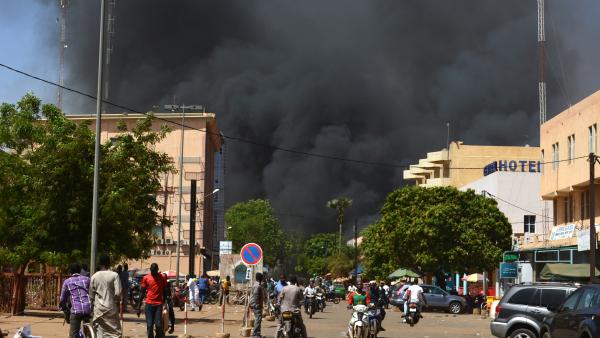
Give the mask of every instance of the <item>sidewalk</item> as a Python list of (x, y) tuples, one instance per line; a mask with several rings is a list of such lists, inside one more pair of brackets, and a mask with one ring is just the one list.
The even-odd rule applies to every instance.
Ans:
[[(37, 311), (31, 311), (22, 316), (0, 315), (0, 329), (4, 332), (8, 331), (8, 337), (12, 337), (18, 328), (25, 325), (31, 325), (33, 335), (47, 338), (58, 337), (63, 338), (68, 337), (69, 325), (65, 323), (61, 312)], [(216, 333), (221, 331), (221, 308), (215, 305), (204, 305), (203, 311), (188, 311), (187, 333), (195, 337), (214, 337)], [(124, 314), (123, 337), (146, 337), (146, 327), (145, 318), (143, 312), (139, 319), (134, 312)], [(239, 331), (242, 325), (243, 311), (243, 306), (226, 306), (225, 331), (233, 336), (239, 336)], [(165, 337), (177, 337), (184, 333), (184, 322), (185, 312), (175, 308), (176, 325), (174, 333)], [(269, 321), (263, 324), (270, 325)]]

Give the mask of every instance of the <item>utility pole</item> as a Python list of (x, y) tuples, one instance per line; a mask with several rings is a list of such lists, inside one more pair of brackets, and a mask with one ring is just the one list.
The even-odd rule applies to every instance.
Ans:
[(545, 7), (544, 0), (537, 0), (538, 18), (538, 74), (539, 78), (538, 85), (539, 107), (540, 121), (540, 125), (546, 121), (546, 85), (544, 77), (545, 47), (545, 20), (544, 15)]
[(196, 245), (195, 241), (196, 219), (196, 196), (197, 180), (191, 180), (191, 184), (190, 211), (190, 234), (189, 257), (189, 274), (194, 276), (195, 272), (195, 265), (196, 249), (195, 251)]
[(596, 254), (597, 238), (595, 226), (595, 165), (599, 158), (593, 153), (589, 153), (589, 170), (590, 174), (589, 181), (590, 198), (589, 205), (590, 229), (590, 254), (589, 258), (590, 262), (590, 284), (593, 283), (596, 277), (595, 275), (596, 267)]
[(95, 156), (94, 163), (93, 186), (93, 199), (92, 214), (91, 237), (90, 266), (90, 275), (96, 272), (97, 232), (98, 206), (99, 177), (100, 154), (101, 132), (102, 105), (103, 91), (104, 41), (105, 11), (105, 0), (101, 0), (100, 15), (100, 25), (98, 59), (97, 90), (96, 101), (96, 123)]
[(358, 278), (358, 257), (357, 246), (358, 248), (357, 239), (357, 221), (355, 218), (354, 223), (354, 260), (355, 274), (357, 280)]

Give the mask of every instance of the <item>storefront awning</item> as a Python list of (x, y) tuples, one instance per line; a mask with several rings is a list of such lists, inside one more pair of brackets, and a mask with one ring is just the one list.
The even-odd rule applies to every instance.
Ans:
[[(575, 280), (588, 279), (590, 274), (589, 272), (590, 267), (589, 264), (576, 264), (554, 263), (550, 263), (545, 265), (540, 274), (540, 279), (544, 280), (563, 281)], [(596, 276), (600, 276), (600, 271), (596, 268), (595, 272)]]

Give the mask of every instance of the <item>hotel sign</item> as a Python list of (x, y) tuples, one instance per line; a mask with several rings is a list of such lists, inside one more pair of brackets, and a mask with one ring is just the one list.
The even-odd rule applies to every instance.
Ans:
[(523, 172), (529, 172), (534, 173), (541, 172), (541, 161), (523, 160), (499, 160), (489, 164), (484, 167), (483, 171), (485, 176), (486, 176), (498, 171)]
[(575, 224), (565, 224), (567, 225), (556, 226), (553, 228), (550, 236), (550, 240), (552, 241), (572, 238), (574, 234), (576, 229)]

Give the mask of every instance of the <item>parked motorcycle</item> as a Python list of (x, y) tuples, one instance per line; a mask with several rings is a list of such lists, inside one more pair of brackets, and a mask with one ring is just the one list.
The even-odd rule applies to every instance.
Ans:
[(279, 317), (280, 313), (280, 305), (277, 300), (276, 298), (270, 298), (268, 308), (269, 308), (269, 312), (271, 316)]
[(301, 315), (299, 311), (297, 312), (286, 311), (281, 314), (281, 323), (280, 328), (277, 332), (276, 338), (308, 338), (304, 337), (303, 330), (301, 326), (299, 318), (301, 318)]
[(328, 291), (326, 294), (326, 300), (329, 301), (333, 302), (335, 304), (339, 304), (340, 300), (340, 299), (335, 292), (336, 291)]
[(188, 290), (177, 287), (175, 289), (175, 295), (173, 298), (173, 305), (174, 307), (178, 307), (182, 312), (185, 308), (185, 304), (188, 303)]
[(357, 305), (353, 307), (353, 312), (351, 320), (348, 334), (350, 338), (367, 338), (369, 333), (369, 326), (368, 307), (364, 305)]
[(316, 296), (316, 311), (319, 312), (323, 312), (325, 307), (325, 301), (323, 293), (317, 293)]
[(316, 310), (315, 303), (315, 295), (309, 294), (310, 295), (306, 295), (306, 309), (305, 309), (310, 318), (312, 318)]
[(368, 338), (377, 338), (377, 337), (382, 319), (382, 315), (381, 310), (378, 306), (373, 306), (369, 308), (368, 313), (369, 323)]
[(410, 302), (408, 305), (408, 312), (406, 315), (406, 322), (412, 327), (419, 322), (420, 316), (419, 308), (418, 303), (414, 302)]
[(141, 289), (139, 282), (135, 280), (131, 280), (129, 283), (129, 288), (128, 292), (129, 296), (129, 302), (132, 307), (139, 307), (140, 303)]

